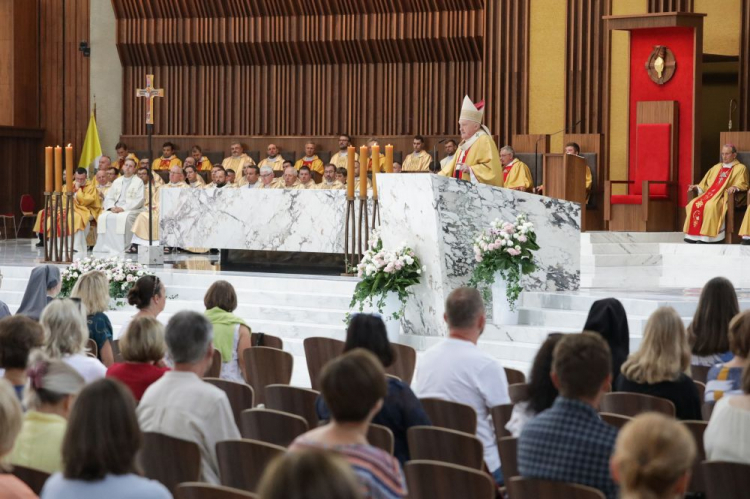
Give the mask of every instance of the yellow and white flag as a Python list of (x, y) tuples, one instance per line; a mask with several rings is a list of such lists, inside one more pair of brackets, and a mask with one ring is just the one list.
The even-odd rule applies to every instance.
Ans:
[(92, 112), (84, 142), (78, 166), (82, 168), (86, 168), (89, 172), (95, 171), (99, 160), (103, 154), (102, 151), (96, 124), (95, 114)]

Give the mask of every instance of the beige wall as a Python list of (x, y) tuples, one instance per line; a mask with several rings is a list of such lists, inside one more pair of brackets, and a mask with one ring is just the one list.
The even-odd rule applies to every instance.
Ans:
[(695, 0), (694, 7), (694, 12), (708, 14), (704, 19), (704, 53), (709, 54), (732, 55), (739, 55), (740, 24), (741, 14), (741, 0)]
[(111, 1), (93, 0), (90, 5), (91, 11), (90, 38), (91, 51), (90, 72), (91, 76), (90, 87), (92, 105), (96, 103), (97, 120), (98, 130), (103, 152), (112, 157), (115, 153), (114, 146), (119, 140), (122, 130), (122, 95), (123, 91), (122, 74), (122, 69), (116, 47), (116, 22)]

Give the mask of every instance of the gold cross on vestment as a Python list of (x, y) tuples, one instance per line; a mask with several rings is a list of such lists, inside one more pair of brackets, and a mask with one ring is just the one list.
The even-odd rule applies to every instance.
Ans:
[(157, 89), (153, 87), (153, 75), (146, 75), (146, 82), (147, 80), (146, 88), (137, 90), (136, 97), (145, 97), (148, 99), (147, 103), (146, 124), (153, 125), (153, 99), (156, 97), (164, 97), (164, 89)]

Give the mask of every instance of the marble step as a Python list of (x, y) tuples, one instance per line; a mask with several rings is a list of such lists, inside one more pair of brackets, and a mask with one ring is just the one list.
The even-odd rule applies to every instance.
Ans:
[(637, 267), (657, 266), (662, 264), (663, 255), (659, 254), (653, 254), (641, 253), (639, 254), (605, 254), (581, 255), (581, 265), (582, 271), (587, 268), (632, 266)]
[[(522, 296), (522, 306), (526, 307), (588, 312), (592, 304), (596, 301), (607, 297), (616, 296), (623, 305), (628, 315), (648, 316), (658, 308), (664, 306), (671, 306), (683, 317), (689, 317), (693, 315), (697, 306), (698, 294), (700, 290), (696, 293), (679, 300), (672, 296), (660, 296), (656, 294), (649, 295), (648, 291), (643, 290), (627, 293), (612, 289), (611, 293), (603, 292), (595, 294), (578, 294), (563, 292), (525, 292)], [(750, 300), (740, 300), (741, 308), (750, 308)], [(630, 298), (627, 294), (635, 296), (644, 296), (648, 298)]]
[(676, 243), (683, 242), (684, 236), (681, 232), (620, 232), (594, 231), (592, 232), (585, 232), (581, 234), (581, 243), (592, 245), (606, 243)]
[(599, 244), (592, 244), (582, 247), (582, 255), (636, 255), (645, 254), (650, 255), (659, 253), (660, 243), (601, 243)]

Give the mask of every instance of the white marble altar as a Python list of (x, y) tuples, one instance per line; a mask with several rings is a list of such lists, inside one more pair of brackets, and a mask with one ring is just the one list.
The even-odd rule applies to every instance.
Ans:
[(411, 246), (427, 268), (423, 281), (414, 289), (402, 325), (405, 333), (428, 336), (440, 336), (446, 333), (443, 319), (444, 301), (451, 290), (467, 284), (474, 263), (473, 240), (478, 232), (485, 228), (496, 218), (513, 221), (519, 213), (526, 213), (530, 222), (534, 224), (540, 249), (536, 254), (538, 270), (523, 279), (524, 289), (536, 291), (558, 291), (578, 289), (580, 282), (580, 206), (576, 203), (505, 189), (470, 183), (433, 175), (378, 175), (382, 224), (381, 233), (385, 247), (395, 247), (404, 242)]

